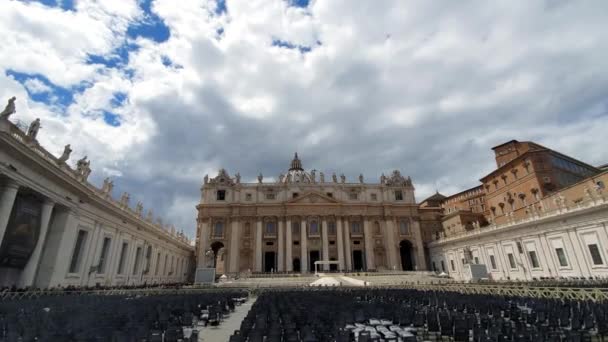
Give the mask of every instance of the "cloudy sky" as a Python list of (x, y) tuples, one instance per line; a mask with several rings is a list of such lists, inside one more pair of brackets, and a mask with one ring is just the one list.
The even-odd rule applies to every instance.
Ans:
[(478, 184), (478, 179), (493, 169), (492, 146), (511, 139), (530, 139), (595, 165), (608, 162), (608, 149), (603, 146), (608, 128), (608, 1), (575, 1), (553, 0), (538, 1), (270, 0), (58, 0), (26, 1), (0, 0), (0, 95), (2, 107), (9, 96), (17, 96), (17, 112), (11, 120), (27, 123), (39, 116), (43, 122), (38, 140), (58, 156), (67, 142), (73, 146), (72, 162), (86, 154), (92, 161), (91, 183), (99, 185), (107, 175), (115, 179), (114, 197), (125, 191), (131, 193), (131, 203), (142, 200), (145, 206), (193, 236), (195, 227), (195, 206), (204, 174), (215, 175), (222, 166), (232, 174), (239, 170), (245, 181), (254, 179), (260, 171), (267, 179), (285, 171), (296, 150), (307, 169), (343, 173), (353, 180), (362, 172), (368, 181), (377, 181), (381, 173), (397, 169), (412, 177), (420, 200), (437, 190), (449, 194)]

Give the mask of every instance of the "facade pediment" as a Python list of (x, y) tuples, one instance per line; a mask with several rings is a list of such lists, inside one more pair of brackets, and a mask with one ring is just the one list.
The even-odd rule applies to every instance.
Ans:
[(341, 203), (333, 198), (317, 192), (309, 192), (285, 202), (287, 204), (336, 204)]

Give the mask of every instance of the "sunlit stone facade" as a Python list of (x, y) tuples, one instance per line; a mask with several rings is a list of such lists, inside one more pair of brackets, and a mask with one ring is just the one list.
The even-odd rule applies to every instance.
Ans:
[(342, 175), (325, 175), (314, 170), (307, 172), (296, 154), (287, 172), (266, 183), (260, 174), (257, 183), (241, 183), (239, 173), (232, 176), (223, 168), (213, 179), (206, 176), (201, 191), (201, 202), (198, 206), (198, 224), (196, 250), (198, 267), (216, 267), (217, 272), (231, 274), (242, 272), (315, 272), (315, 261), (330, 262), (318, 264), (318, 270), (425, 270), (427, 265), (418, 209), (414, 196), (414, 188), (410, 178), (402, 176), (398, 170), (387, 176), (382, 175), (379, 183), (366, 182), (361, 174), (355, 182), (350, 182)]

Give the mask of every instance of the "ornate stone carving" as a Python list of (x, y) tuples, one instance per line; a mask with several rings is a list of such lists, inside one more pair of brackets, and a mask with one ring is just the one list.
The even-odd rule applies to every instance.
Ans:
[(70, 144), (68, 144), (64, 146), (64, 150), (62, 154), (58, 159), (58, 162), (61, 164), (66, 162), (69, 158), (72, 151)]
[(209, 182), (211, 184), (218, 184), (231, 186), (235, 184), (234, 183), (225, 169), (223, 169), (223, 168), (219, 170), (218, 175), (214, 178), (210, 179)]
[(128, 208), (129, 204), (130, 196), (127, 192), (123, 192), (122, 197), (121, 195), (120, 203), (121, 207), (126, 208)]
[(135, 213), (137, 216), (141, 218), (142, 217), (143, 207), (143, 203), (140, 201), (138, 201), (137, 205), (136, 203)]
[(405, 178), (405, 177), (401, 175), (400, 171), (396, 170), (394, 170), (391, 176), (386, 180), (386, 184), (390, 186), (412, 186), (410, 177)]
[(77, 175), (80, 179), (82, 181), (86, 181), (91, 172), (90, 163), (90, 161), (87, 161), (87, 156), (84, 156), (83, 158), (77, 161), (76, 170)]
[(7, 104), (5, 108), (0, 114), (0, 120), (8, 120), (9, 117), (16, 112), (16, 108), (15, 104), (16, 96), (15, 98), (14, 96), (9, 99)]
[(113, 186), (113, 181), (111, 181), (109, 177), (108, 177), (104, 179), (102, 188), (102, 192), (106, 195), (112, 196), (111, 195), (111, 194), (114, 184)]
[(28, 129), (27, 136), (28, 138), (32, 140), (36, 140), (39, 129), (41, 128), (40, 123), (40, 119), (38, 118), (36, 118), (30, 125)]

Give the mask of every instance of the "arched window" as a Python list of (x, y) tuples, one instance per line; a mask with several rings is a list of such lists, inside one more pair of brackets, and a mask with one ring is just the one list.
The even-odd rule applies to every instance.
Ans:
[(409, 221), (403, 220), (399, 223), (400, 234), (403, 235), (409, 235), (410, 233)]
[(276, 223), (274, 222), (268, 221), (270, 222), (266, 222), (265, 229), (266, 227), (265, 233), (268, 235), (275, 235), (276, 233)]
[(319, 231), (318, 222), (313, 220), (313, 221), (310, 222), (309, 227), (309, 234), (312, 235), (318, 235), (319, 233)]
[(219, 221), (215, 223), (214, 228), (213, 235), (216, 237), (222, 237), (223, 235), (223, 222)]

